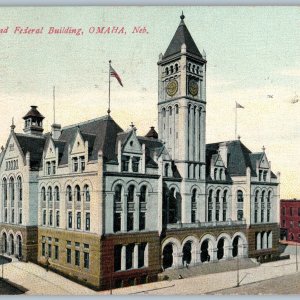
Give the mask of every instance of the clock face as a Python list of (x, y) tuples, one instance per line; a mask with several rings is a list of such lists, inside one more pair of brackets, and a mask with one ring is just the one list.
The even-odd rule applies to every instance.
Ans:
[(188, 88), (189, 92), (192, 96), (196, 96), (198, 93), (198, 85), (196, 81), (194, 80), (190, 80), (189, 83)]
[(174, 96), (178, 90), (178, 82), (176, 80), (172, 80), (167, 84), (166, 89), (166, 91), (169, 96)]

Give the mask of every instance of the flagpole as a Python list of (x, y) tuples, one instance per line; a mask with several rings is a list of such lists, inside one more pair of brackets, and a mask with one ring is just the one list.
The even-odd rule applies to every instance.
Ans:
[(109, 60), (109, 92), (108, 99), (109, 97), (108, 102), (108, 109), (107, 112), (109, 116), (111, 111), (110, 108), (110, 76), (111, 64), (111, 60)]
[(235, 141), (237, 138), (237, 104), (236, 102), (235, 111)]
[(53, 86), (53, 111), (54, 125), (55, 123), (55, 86)]

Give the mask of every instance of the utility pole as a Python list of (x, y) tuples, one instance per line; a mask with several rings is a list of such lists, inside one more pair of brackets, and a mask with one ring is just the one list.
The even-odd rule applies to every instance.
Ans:
[(296, 272), (298, 272), (298, 257), (297, 250), (298, 252), (297, 248), (297, 244), (298, 244), (296, 241)]

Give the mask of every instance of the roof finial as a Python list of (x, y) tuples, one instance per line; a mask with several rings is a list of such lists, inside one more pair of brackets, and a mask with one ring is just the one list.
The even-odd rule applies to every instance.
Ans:
[(182, 13), (180, 17), (180, 18), (182, 21), (185, 17), (183, 13), (183, 10)]
[(239, 141), (241, 138), (241, 136), (239, 135), (237, 137)]
[(11, 131), (15, 131), (14, 130), (16, 126), (14, 124), (14, 117), (12, 117), (12, 123), (10, 127), (11, 127)]
[(262, 148), (262, 149), (264, 153), (266, 149), (264, 145)]

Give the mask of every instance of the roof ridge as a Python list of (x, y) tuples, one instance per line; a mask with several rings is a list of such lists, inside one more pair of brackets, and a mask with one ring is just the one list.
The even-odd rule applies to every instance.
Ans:
[(79, 126), (91, 123), (96, 121), (107, 120), (112, 119), (112, 118), (107, 116), (107, 115), (104, 116), (92, 119), (85, 121), (84, 121), (70, 125), (68, 125), (62, 128), (62, 130), (69, 129)]
[(15, 133), (17, 137), (18, 136), (26, 137), (30, 138), (45, 139), (46, 139), (46, 136), (42, 135), (41, 136), (35, 135), (31, 135), (23, 133)]

